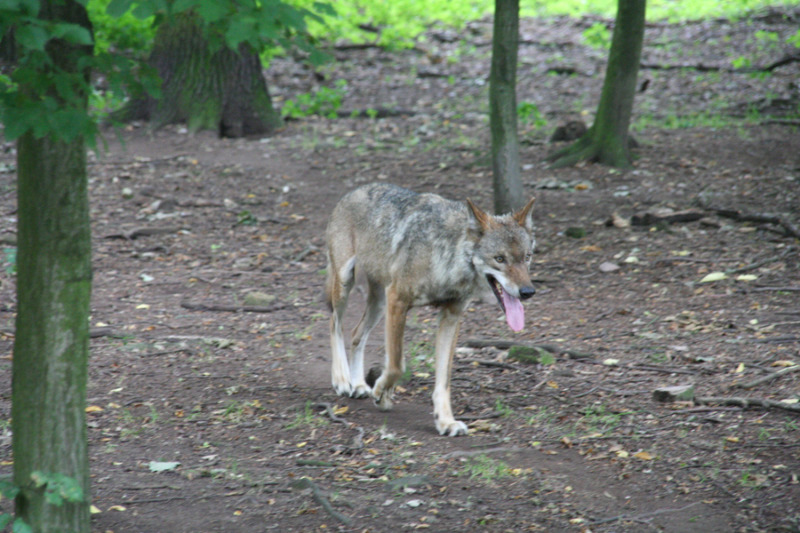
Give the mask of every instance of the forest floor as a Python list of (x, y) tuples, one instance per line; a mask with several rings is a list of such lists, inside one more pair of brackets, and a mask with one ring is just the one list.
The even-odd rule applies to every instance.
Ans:
[[(276, 61), (267, 74), (276, 103), (345, 79), (343, 110), (402, 109), (406, 114), (381, 118), (311, 118), (293, 121), (271, 138), (230, 140), (173, 126), (156, 132), (134, 124), (89, 163), (95, 274), (88, 413), (95, 532), (413, 531), (800, 531), (800, 412), (800, 352), (800, 265), (796, 229), (800, 224), (800, 138), (797, 125), (800, 65), (792, 61), (765, 74), (746, 70), (770, 65), (792, 50), (782, 43), (797, 30), (800, 12), (764, 12), (743, 20), (648, 25), (640, 80), (650, 82), (637, 96), (634, 114), (637, 161), (629, 172), (591, 164), (548, 170), (549, 135), (558, 124), (575, 119), (590, 121), (600, 93), (606, 51), (587, 46), (580, 34), (600, 19), (523, 20), (518, 100), (535, 104), (546, 122), (523, 121), (521, 155), (526, 193), (537, 196), (534, 212), (538, 245), (531, 268), (538, 294), (526, 303), (527, 327), (516, 335), (507, 328), (495, 301), (475, 302), (464, 316), (453, 375), (453, 409), (471, 427), (468, 437), (444, 438), (435, 433), (430, 401), (435, 313), (423, 307), (410, 313), (404, 347), (409, 368), (390, 413), (379, 412), (371, 401), (337, 397), (330, 385), (328, 313), (323, 302), (324, 228), (338, 197), (361, 183), (384, 181), (492, 207), (486, 119), (491, 23), (478, 21), (458, 33), (434, 28), (415, 50), (339, 49), (320, 77), (288, 60)], [(11, 473), (10, 398), (15, 296), (13, 269), (16, 194), (13, 144), (5, 144), (0, 166), (0, 474)], [(553, 360), (528, 365), (508, 358), (507, 349), (480, 346), (477, 340), (543, 344)], [(697, 401), (657, 402), (656, 388), (692, 384)], [(369, 339), (369, 362), (381, 361), (383, 336), (379, 330)], [(351, 325), (363, 307), (363, 288), (352, 297)], [(713, 273), (726, 273), (725, 279), (702, 281)]]

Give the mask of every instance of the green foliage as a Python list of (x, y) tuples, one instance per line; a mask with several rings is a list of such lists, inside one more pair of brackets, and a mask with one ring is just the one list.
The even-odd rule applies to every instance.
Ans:
[[(45, 491), (45, 499), (48, 504), (61, 507), (65, 502), (76, 503), (84, 502), (85, 498), (83, 490), (76, 479), (59, 473), (46, 473), (39, 471), (35, 471), (30, 475), (31, 480), (30, 489)], [(0, 513), (0, 531), (12, 523), (12, 533), (31, 533), (33, 529), (21, 518), (14, 519), (13, 515), (6, 513)], [(0, 496), (12, 500), (17, 497), (24, 488), (17, 485), (9, 478), (2, 478), (0, 482)]]
[(312, 92), (308, 93), (301, 93), (294, 99), (287, 100), (284, 104), (282, 110), (282, 115), (289, 118), (301, 118), (316, 115), (331, 118), (335, 118), (340, 107), (344, 96), (346, 92), (346, 81), (338, 79), (333, 88), (325, 87), (320, 87)]
[(791, 36), (787, 39), (787, 43), (792, 45), (796, 47), (800, 47), (800, 30), (799, 30), (792, 36)]
[(106, 12), (112, 17), (120, 17), (129, 12), (140, 20), (156, 16), (169, 17), (190, 11), (196, 13), (203, 22), (206, 37), (213, 48), (225, 46), (235, 51), (244, 43), (260, 51), (276, 45), (284, 49), (299, 49), (307, 53), (309, 62), (317, 64), (328, 59), (317, 47), (316, 41), (308, 31), (308, 21), (323, 22), (322, 16), (334, 17), (336, 13), (330, 3), (317, 0), (309, 2), (295, 2), (289, 3), (279, 0), (263, 0), (256, 2), (249, 0), (232, 0), (213, 2), (206, 0), (110, 0)]
[(118, 16), (112, 16), (108, 14), (107, 9), (111, 0), (88, 0), (87, 5), (87, 10), (92, 23), (95, 41), (95, 53), (100, 54), (111, 52), (115, 52), (139, 58), (145, 58), (151, 47), (155, 32), (154, 17), (141, 18), (134, 16), (130, 10)]
[(597, 22), (582, 32), (583, 38), (586, 44), (591, 47), (597, 49), (606, 50), (610, 49), (611, 41), (611, 33), (604, 23)]
[(546, 127), (547, 121), (543, 116), (536, 104), (529, 102), (521, 102), (517, 108), (517, 114), (520, 120), (524, 124), (529, 124), (535, 128), (541, 128)]
[(2, 249), (4, 258), (3, 262), (5, 263), (4, 269), (6, 274), (10, 275), (16, 273), (16, 267), (17, 247), (6, 247)]
[(507, 463), (501, 460), (494, 459), (484, 454), (480, 454), (466, 461), (462, 468), (461, 474), (467, 476), (471, 479), (480, 481), (486, 483), (492, 483), (500, 479), (513, 476), (512, 472)]

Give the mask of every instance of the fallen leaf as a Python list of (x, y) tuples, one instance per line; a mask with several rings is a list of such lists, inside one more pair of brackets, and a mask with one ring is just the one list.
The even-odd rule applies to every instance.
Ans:
[(735, 373), (742, 373), (745, 369), (745, 365), (744, 363), (740, 363), (735, 370)]
[(738, 443), (740, 439), (738, 438), (740, 437), (731, 436), (729, 436), (724, 439), (727, 441), (733, 443)]
[(620, 266), (614, 263), (610, 262), (603, 262), (598, 267), (601, 272), (606, 273), (612, 272), (620, 269)]
[(90, 505), (90, 514), (100, 514), (102, 511), (94, 505)]
[(120, 511), (120, 512), (128, 510), (127, 509), (127, 508), (121, 505), (115, 505), (108, 508), (109, 511)]
[(701, 279), (699, 283), (704, 283), (720, 281), (728, 278), (727, 274), (723, 272), (711, 272)]
[(645, 451), (640, 451), (642, 452), (638, 452), (633, 456), (641, 460), (645, 460), (648, 461), (653, 459), (653, 457), (649, 452)]
[(96, 405), (86, 406), (85, 411), (87, 413), (93, 413), (102, 412), (105, 410), (101, 407)]
[(333, 409), (333, 413), (338, 416), (338, 415), (342, 415), (348, 412), (349, 408), (350, 407), (345, 405), (345, 406), (338, 407), (338, 406)]
[(797, 365), (795, 364), (798, 364), (793, 361), (789, 360), (779, 360), (772, 363), (771, 366), (776, 367), (791, 367)]
[(180, 462), (171, 462), (151, 461), (149, 464), (150, 471), (155, 473), (174, 470), (179, 466), (180, 466)]
[(758, 276), (750, 274), (744, 274), (737, 276), (735, 279), (738, 281), (753, 281), (759, 278), (758, 277)]

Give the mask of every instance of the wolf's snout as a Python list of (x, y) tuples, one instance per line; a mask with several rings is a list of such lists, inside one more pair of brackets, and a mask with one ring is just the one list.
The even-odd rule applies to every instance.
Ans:
[(520, 296), (520, 299), (524, 300), (528, 299), (534, 295), (535, 293), (535, 289), (531, 286), (526, 286), (528, 287), (524, 287), (520, 288), (519, 292)]

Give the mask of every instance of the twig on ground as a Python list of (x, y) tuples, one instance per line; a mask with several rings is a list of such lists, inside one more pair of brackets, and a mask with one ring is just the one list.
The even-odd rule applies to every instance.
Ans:
[(747, 388), (752, 388), (757, 386), (763, 383), (770, 381), (779, 377), (786, 374), (800, 370), (800, 365), (793, 365), (795, 366), (790, 366), (777, 371), (770, 374), (754, 380), (747, 383), (735, 384), (734, 387)]
[(704, 502), (697, 501), (680, 508), (674, 509), (660, 509), (650, 512), (637, 515), (623, 514), (589, 522), (589, 525), (597, 525), (621, 520), (634, 521), (640, 521), (662, 514), (674, 512), (680, 512), (700, 504)]
[(576, 359), (593, 358), (592, 354), (582, 352), (559, 346), (547, 344), (537, 344), (526, 342), (506, 340), (504, 339), (487, 339), (474, 338), (463, 341), (467, 347), (474, 348), (494, 347), (500, 349), (508, 349), (515, 346), (528, 347), (528, 348), (545, 350), (557, 354), (564, 354), (568, 356), (572, 359)]
[(297, 489), (310, 489), (313, 499), (333, 518), (346, 525), (350, 525), (352, 520), (335, 510), (330, 502), (315, 483), (310, 478), (302, 478), (302, 479), (295, 481), (290, 484), (291, 487)]
[(698, 397), (694, 399), (696, 404), (708, 404), (731, 405), (738, 406), (746, 409), (752, 407), (759, 407), (767, 409), (780, 409), (800, 413), (800, 404), (794, 404), (771, 400), (755, 398), (729, 397)]
[(265, 313), (269, 313), (291, 307), (287, 304), (282, 304), (271, 306), (259, 306), (237, 305), (209, 304), (185, 301), (182, 301), (180, 305), (184, 308), (191, 310), (202, 311), (240, 312)]

